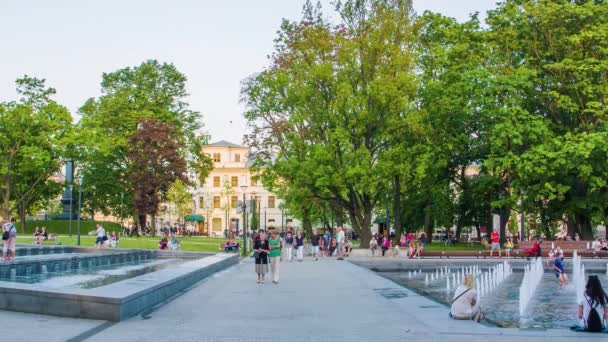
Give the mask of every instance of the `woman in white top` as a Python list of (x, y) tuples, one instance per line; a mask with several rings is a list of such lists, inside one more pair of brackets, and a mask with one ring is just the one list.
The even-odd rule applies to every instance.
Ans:
[(578, 318), (582, 320), (583, 326), (582, 330), (592, 332), (600, 332), (607, 327), (604, 321), (608, 320), (608, 297), (602, 288), (599, 278), (595, 275), (590, 275), (582, 298), (579, 302), (578, 314)]
[(458, 287), (455, 292), (451, 307), (450, 316), (455, 319), (464, 320), (468, 320), (472, 319), (479, 321), (481, 315), (478, 298), (478, 294), (474, 287), (475, 287), (474, 280), (472, 274), (466, 274), (464, 280), (464, 284)]

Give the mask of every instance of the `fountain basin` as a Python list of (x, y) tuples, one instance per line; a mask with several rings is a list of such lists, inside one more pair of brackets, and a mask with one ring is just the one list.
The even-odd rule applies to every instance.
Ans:
[[(553, 272), (545, 268), (540, 282), (523, 314), (520, 314), (519, 301), (519, 290), (524, 275), (523, 268), (529, 262), (517, 260), (512, 262), (513, 272), (506, 280), (480, 299), (482, 311), (486, 314), (489, 322), (498, 327), (504, 327), (528, 329), (566, 329), (578, 323), (577, 314), (577, 294), (573, 284), (560, 288)], [(416, 260), (383, 259), (379, 258), (377, 260), (361, 259), (354, 259), (350, 261), (373, 271), (379, 275), (395, 282), (421, 295), (429, 298), (445, 306), (446, 316), (456, 287), (452, 282), (450, 289), (446, 289), (446, 278), (441, 278), (431, 281), (431, 274), (436, 273), (438, 268), (449, 267), (454, 272), (460, 270), (464, 267), (478, 266), (482, 271), (494, 266), (502, 261), (480, 260), (459, 260), (441, 261), (432, 259)], [(604, 287), (608, 287), (608, 278), (605, 261), (583, 259), (588, 274), (595, 274), (599, 276)], [(568, 259), (566, 265), (566, 273), (571, 276), (571, 263)], [(408, 276), (415, 271), (417, 276)]]
[[(7, 271), (0, 271), (0, 309), (15, 311), (71, 317), (118, 321), (131, 317), (172, 297), (210, 275), (238, 263), (239, 255), (184, 252), (147, 251), (137, 250), (97, 250), (92, 254), (88, 248), (76, 249), (67, 255), (46, 255), (46, 259), (24, 257), (17, 261), (0, 265)], [(87, 264), (91, 262), (97, 263), (95, 267), (102, 268), (137, 256), (144, 257), (144, 261), (170, 259), (168, 263), (175, 259), (179, 259), (180, 263), (174, 263), (167, 267), (106, 285), (89, 288), (71, 286), (59, 287), (44, 286), (44, 282), (19, 282), (17, 274), (23, 274), (26, 278), (28, 273), (49, 272), (49, 263), (56, 263), (61, 268), (78, 266), (78, 262)]]

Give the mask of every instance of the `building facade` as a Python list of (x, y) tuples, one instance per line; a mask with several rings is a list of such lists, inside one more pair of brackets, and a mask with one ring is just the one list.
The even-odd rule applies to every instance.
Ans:
[[(256, 214), (248, 214), (248, 228), (252, 225), (252, 220), (256, 219), (256, 225), (263, 229), (275, 228), (281, 230), (288, 226), (298, 226), (298, 222), (292, 218), (281, 207), (281, 200), (274, 194), (266, 190), (261, 183), (253, 179), (249, 169), (253, 161), (249, 159), (249, 148), (226, 141), (220, 141), (204, 145), (203, 150), (213, 161), (214, 167), (206, 179), (197, 180), (198, 187), (193, 191), (193, 200), (196, 214), (204, 216), (203, 232), (212, 236), (223, 236), (226, 230), (230, 232), (242, 232), (243, 226), (243, 214), (237, 212), (238, 203), (243, 200), (243, 194), (247, 201), (255, 200)], [(252, 202), (247, 202), (250, 207)]]

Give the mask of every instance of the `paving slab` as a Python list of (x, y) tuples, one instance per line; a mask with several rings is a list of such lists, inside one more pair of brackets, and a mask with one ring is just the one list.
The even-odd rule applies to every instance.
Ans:
[(490, 327), (467, 321), (456, 321), (448, 318), (448, 308), (429, 299), (419, 295), (350, 262), (330, 259), (315, 262), (308, 258), (304, 262), (281, 263), (281, 284), (256, 284), (253, 264), (250, 259), (205, 280), (195, 288), (159, 308), (144, 318), (140, 316), (115, 324), (91, 337), (86, 341), (239, 341), (367, 341), (511, 341), (515, 340), (540, 341), (606, 340), (607, 335), (597, 335), (558, 330), (546, 330), (538, 331)]

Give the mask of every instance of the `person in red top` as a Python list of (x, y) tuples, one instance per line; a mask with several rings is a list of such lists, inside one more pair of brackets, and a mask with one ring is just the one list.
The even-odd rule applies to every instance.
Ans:
[(491, 244), (490, 259), (491, 257), (492, 259), (494, 250), (497, 250), (498, 252), (499, 258), (501, 258), (501, 252), (499, 238), (498, 232), (494, 231), (491, 234)]

